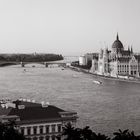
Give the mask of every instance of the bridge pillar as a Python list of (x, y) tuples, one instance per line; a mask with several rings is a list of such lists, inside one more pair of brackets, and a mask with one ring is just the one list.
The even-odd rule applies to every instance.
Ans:
[(21, 63), (21, 67), (24, 67), (25, 65), (22, 61)]
[(48, 63), (46, 62), (44, 62), (45, 67), (48, 67)]

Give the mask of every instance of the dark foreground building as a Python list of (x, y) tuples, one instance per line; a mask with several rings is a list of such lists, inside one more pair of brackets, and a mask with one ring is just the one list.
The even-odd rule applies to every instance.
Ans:
[(61, 136), (62, 130), (62, 126), (63, 126), (69, 122), (75, 126), (76, 124), (77, 117), (77, 113), (75, 112), (73, 112), (65, 111), (52, 105), (50, 105), (47, 103), (41, 102), (43, 103), (37, 103), (33, 100), (20, 99), (12, 102), (8, 101), (7, 102), (1, 101), (0, 110), (0, 121), (4, 123), (5, 123), (11, 120), (15, 121), (19, 128), (19, 131), (24, 134), (25, 137), (31, 140), (50, 140), (63, 139)]

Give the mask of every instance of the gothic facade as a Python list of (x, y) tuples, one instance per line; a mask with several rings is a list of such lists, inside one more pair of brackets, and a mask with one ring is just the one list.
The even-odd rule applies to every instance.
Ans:
[(119, 39), (118, 33), (116, 39), (112, 45), (112, 46), (111, 50), (108, 50), (108, 48), (105, 49), (100, 51), (98, 59), (93, 59), (92, 62), (92, 67), (91, 69), (93, 73), (96, 73), (102, 75), (106, 75), (115, 77), (122, 76), (130, 76), (139, 77), (140, 75), (140, 55), (138, 55), (134, 54), (133, 49), (132, 47), (127, 49), (124, 49), (124, 47), (122, 43)]

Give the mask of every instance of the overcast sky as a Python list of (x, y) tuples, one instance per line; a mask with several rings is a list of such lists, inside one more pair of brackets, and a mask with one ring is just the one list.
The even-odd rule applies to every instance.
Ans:
[(122, 42), (127, 49), (128, 44), (133, 46), (135, 52), (140, 52), (140, 0), (0, 0), (0, 53), (30, 53), (34, 52), (55, 53), (59, 53), (65, 55), (78, 55), (83, 54), (89, 52), (95, 52), (99, 51), (101, 47), (108, 46), (110, 49), (113, 42), (116, 38), (117, 31), (119, 33), (119, 37)]

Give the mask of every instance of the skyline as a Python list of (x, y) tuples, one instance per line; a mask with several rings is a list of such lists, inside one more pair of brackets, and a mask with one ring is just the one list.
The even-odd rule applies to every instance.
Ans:
[(58, 0), (23, 0), (14, 0), (12, 1), (8, 0), (6, 1), (2, 0), (0, 3), (0, 16), (1, 20), (0, 25), (0, 53), (31, 53), (35, 52), (40, 53), (55, 53), (65, 55), (81, 55), (85, 53), (94, 52), (98, 52), (102, 48), (108, 46), (109, 50), (116, 37), (118, 31), (119, 38), (122, 42), (125, 48), (127, 49), (128, 45), (133, 46), (134, 52), (140, 52), (140, 42), (139, 38), (140, 28), (139, 29), (140, 21), (139, 15), (140, 11), (139, 7), (140, 3), (138, 0), (86, 0)]

